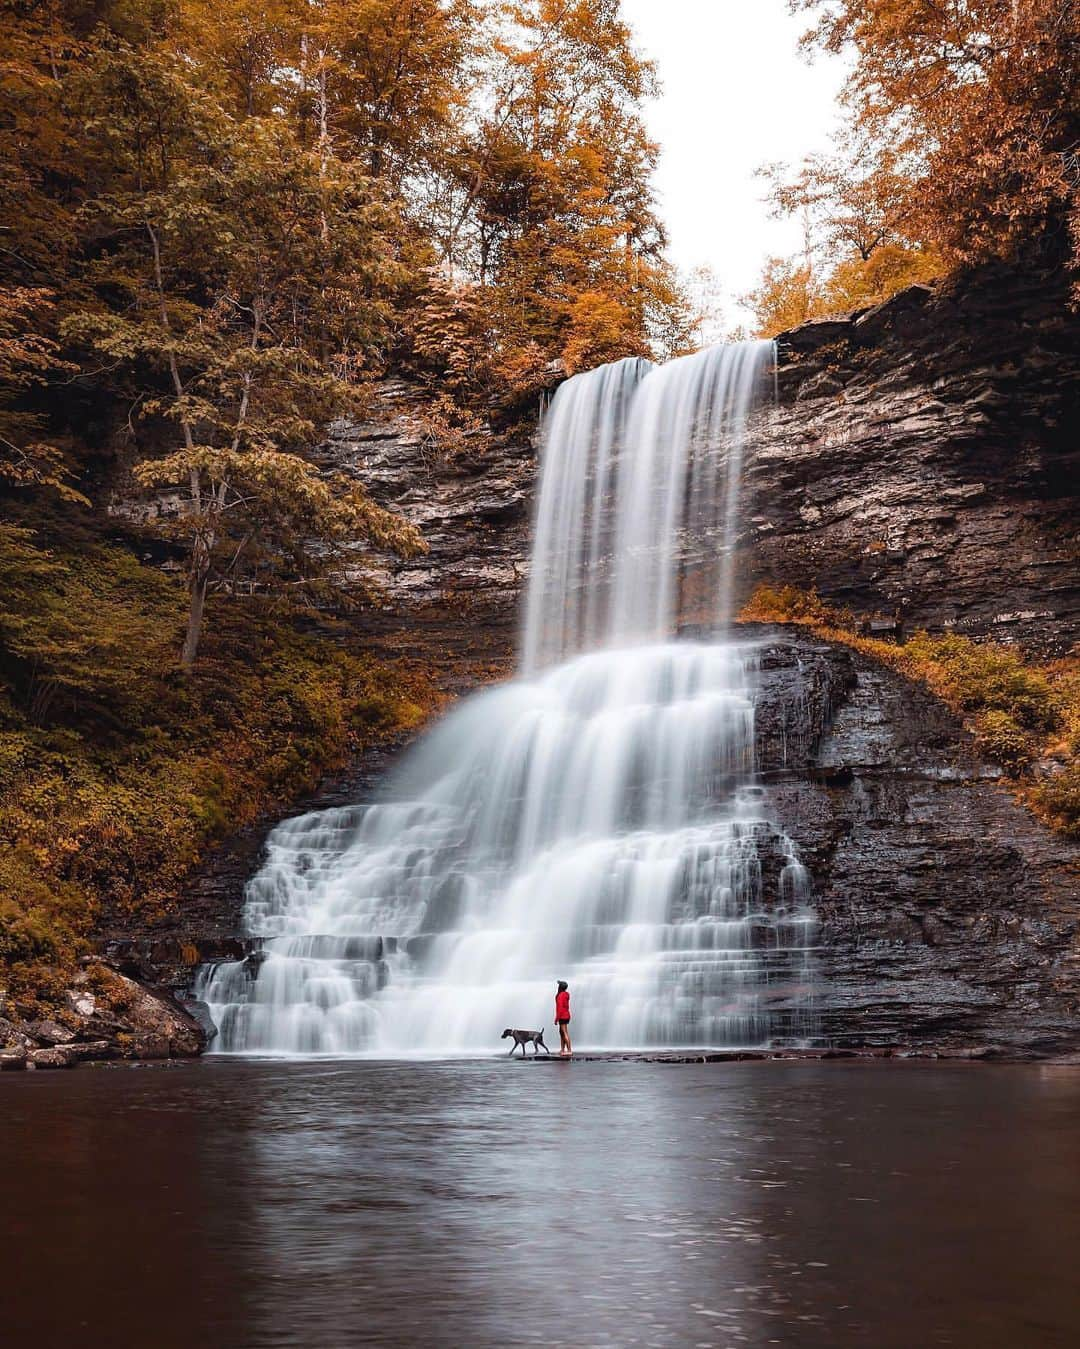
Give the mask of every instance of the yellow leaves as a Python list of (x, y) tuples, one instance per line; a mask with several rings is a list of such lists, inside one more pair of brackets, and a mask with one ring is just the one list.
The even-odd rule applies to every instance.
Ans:
[[(23, 553), (34, 584), (22, 585), (18, 551), (5, 556), (0, 571), (0, 629), (24, 624), (17, 656), (5, 649), (5, 675), (18, 672), (0, 729), (0, 963), (28, 970), (24, 988), (43, 985), (36, 962), (74, 960), (102, 908), (113, 918), (159, 911), (175, 902), (182, 878), (209, 841), (306, 788), (353, 746), (417, 723), (437, 699), (423, 670), (381, 663), (318, 639), (298, 635), (257, 602), (221, 603), (207, 638), (205, 660), (188, 681), (173, 679), (152, 634), (169, 644), (182, 619), (182, 598), (164, 578), (114, 547), (62, 553), (50, 574), (24, 541)], [(33, 715), (35, 681), (55, 682), (74, 692)], [(75, 606), (82, 644), (72, 648), (66, 615)], [(30, 629), (23, 609), (27, 590), (36, 595), (37, 621)]]
[(929, 283), (941, 275), (944, 265), (935, 251), (893, 244), (877, 247), (866, 261), (857, 256), (848, 256), (834, 262), (821, 278), (816, 277), (813, 269), (800, 259), (769, 258), (758, 286), (742, 299), (755, 315), (755, 331), (763, 337), (772, 337), (810, 320), (877, 305), (908, 285)]
[(857, 56), (847, 92), (858, 130), (887, 151), (893, 146), (906, 159), (901, 193), (908, 237), (933, 246), (950, 265), (1007, 256), (1075, 202), (1075, 187), (1062, 172), (1061, 153), (1075, 145), (1078, 105), (1075, 72), (1080, 23), (1076, 7), (1057, 0), (977, 0), (964, 4), (927, 5), (919, 0), (841, 0), (827, 5), (818, 0), (800, 0), (800, 7), (822, 15), (815, 38), (834, 51), (850, 43)]
[(759, 286), (741, 298), (742, 302), (753, 311), (755, 318), (755, 330), (761, 337), (772, 337), (820, 314), (821, 296), (814, 291), (812, 269), (805, 262), (773, 257), (767, 260)]
[(579, 294), (570, 308), (568, 330), (562, 357), (564, 367), (568, 374), (628, 355), (642, 354), (640, 333), (634, 315), (615, 299), (601, 292), (591, 291)]

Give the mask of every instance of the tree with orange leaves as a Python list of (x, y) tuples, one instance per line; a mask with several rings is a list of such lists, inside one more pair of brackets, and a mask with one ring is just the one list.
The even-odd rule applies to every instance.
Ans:
[(974, 263), (990, 257), (1007, 257), (1030, 238), (1076, 211), (1080, 169), (1080, 8), (1074, 0), (793, 0), (793, 8), (816, 15), (817, 23), (804, 42), (834, 52), (852, 50), (856, 61), (844, 94), (861, 134), (902, 166), (901, 203), (910, 231), (953, 263)]
[(791, 175), (781, 166), (767, 167), (773, 205), (781, 213), (799, 213), (808, 223), (812, 241), (799, 261), (775, 260), (749, 299), (763, 332), (775, 332), (797, 310), (812, 316), (875, 303), (914, 281), (925, 281), (952, 268), (1012, 257), (1041, 237), (1058, 238), (1060, 247), (1071, 224), (1073, 260), (1080, 256), (1080, 7), (1075, 0), (791, 0), (791, 8), (817, 19), (804, 44), (855, 57), (843, 98), (853, 118), (833, 155), (809, 159)]

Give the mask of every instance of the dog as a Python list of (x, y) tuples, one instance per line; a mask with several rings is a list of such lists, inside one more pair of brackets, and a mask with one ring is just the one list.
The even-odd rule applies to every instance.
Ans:
[(513, 1037), (514, 1042), (509, 1052), (511, 1056), (520, 1045), (523, 1059), (526, 1055), (525, 1046), (531, 1042), (534, 1046), (534, 1056), (538, 1054), (541, 1046), (549, 1056), (550, 1050), (544, 1042), (544, 1029), (537, 1031), (506, 1028), (500, 1038)]

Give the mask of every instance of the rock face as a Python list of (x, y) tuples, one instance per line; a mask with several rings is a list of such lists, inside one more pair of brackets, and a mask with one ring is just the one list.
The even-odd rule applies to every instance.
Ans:
[(774, 808), (814, 879), (814, 904), (821, 921), (816, 1008), (820, 1037), (836, 1047), (888, 1045), (922, 1050), (989, 1046), (1004, 1054), (1038, 1054), (1076, 1049), (1080, 1039), (1080, 849), (1039, 824), (973, 755), (969, 739), (955, 719), (928, 693), (844, 648), (766, 628), (757, 716), (759, 756)]
[(197, 1017), (166, 990), (146, 985), (114, 969), (107, 975), (107, 994), (91, 991), (91, 976), (86, 970), (78, 974), (66, 997), (67, 1009), (58, 1014), (64, 1021), (44, 1020), (17, 1023), (0, 1017), (0, 1070), (70, 1068), (81, 1062), (110, 1059), (162, 1059), (197, 1056), (205, 1047), (210, 1036)]
[[(1070, 305), (1070, 281), (1059, 266), (1036, 259), (1021, 269), (993, 266), (941, 287), (914, 286), (873, 310), (806, 324), (780, 336), (776, 411), (758, 419), (747, 446), (740, 565), (746, 587), (763, 580), (811, 589), (862, 614), (882, 614), (909, 630), (919, 627), (1020, 642), (1036, 654), (1068, 651), (1080, 628), (1080, 313)], [(422, 426), (425, 396), (414, 387), (390, 380), (381, 385), (369, 421), (336, 427), (321, 454), (326, 466), (355, 471), (381, 503), (399, 509), (422, 528), (432, 551), (410, 562), (372, 561), (386, 591), (386, 607), (364, 621), (378, 639), (406, 652), (439, 647), (456, 657), (505, 659), (514, 645), (517, 600), (528, 567), (528, 529), (535, 472), (535, 444), (524, 434), (447, 463), (427, 444)]]
[(435, 645), (459, 658), (505, 659), (514, 647), (518, 597), (529, 553), (528, 534), (536, 451), (530, 434), (485, 440), (475, 454), (461, 453), (448, 460), (430, 443), (422, 423), (427, 396), (417, 387), (389, 379), (379, 384), (370, 420), (336, 425), (318, 457), (327, 468), (354, 473), (380, 505), (395, 509), (419, 526), (430, 549), (427, 554), (405, 562), (371, 554), (364, 565), (384, 592), (385, 606), (364, 616), (364, 631), (406, 654), (430, 656)]
[(749, 578), (796, 585), (863, 613), (896, 615), (904, 625), (1019, 641), (1034, 652), (1062, 653), (1076, 640), (1080, 618), (1080, 317), (1069, 305), (1069, 281), (1060, 269), (1035, 264), (1021, 271), (992, 267), (945, 288), (912, 287), (875, 309), (833, 321), (812, 322), (779, 337), (778, 412), (760, 422), (747, 459), (743, 563)]

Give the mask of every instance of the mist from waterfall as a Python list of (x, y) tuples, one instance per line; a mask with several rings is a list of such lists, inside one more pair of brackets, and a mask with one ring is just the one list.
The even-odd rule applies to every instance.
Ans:
[[(248, 885), (244, 924), (262, 946), (249, 959), (203, 967), (198, 988), (219, 1028), (218, 1052), (403, 1054), (491, 1050), (505, 1026), (549, 1027), (555, 980), (567, 979), (573, 992), (575, 1043), (583, 1047), (742, 1046), (801, 1041), (813, 1032), (808, 964), (816, 930), (807, 877), (790, 840), (770, 822), (754, 759), (755, 647), (730, 641), (744, 431), (749, 417), (766, 402), (775, 358), (771, 342), (722, 346), (660, 366), (631, 358), (573, 378), (559, 388), (545, 422), (533, 551), (518, 679), (468, 698), (420, 741), (373, 804), (313, 813), (283, 823), (269, 836), (267, 861)], [(673, 640), (687, 615), (707, 639)]]

